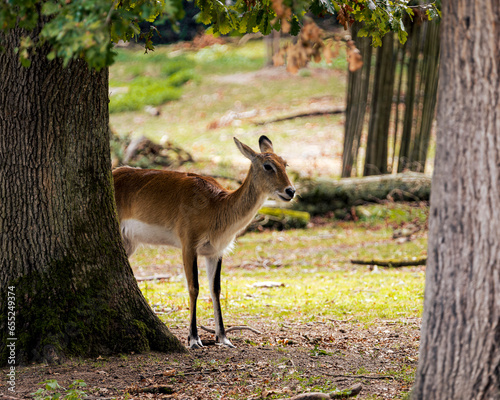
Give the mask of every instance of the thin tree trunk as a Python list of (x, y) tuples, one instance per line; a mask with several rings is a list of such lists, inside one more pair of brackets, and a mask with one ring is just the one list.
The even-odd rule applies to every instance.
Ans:
[(405, 69), (404, 67), (405, 63), (406, 47), (406, 43), (402, 45), (399, 43), (398, 51), (401, 55), (401, 61), (399, 62), (400, 68), (398, 76), (397, 92), (396, 97), (395, 122), (394, 131), (394, 139), (393, 144), (391, 173), (397, 170), (396, 167), (398, 158), (396, 148), (397, 150), (397, 144), (399, 140), (399, 127), (400, 115), (399, 111), (401, 102), (402, 87), (403, 77)]
[[(55, 362), (69, 356), (90, 356), (121, 352), (157, 350), (164, 351), (183, 351), (183, 347), (154, 314), (139, 290), (121, 243), (115, 212), (110, 164), (108, 121), (108, 70), (90, 71), (83, 60), (76, 60), (64, 68), (59, 60), (47, 61), (48, 47), (42, 47), (33, 55), (31, 68), (22, 68), (13, 49), (26, 32), (15, 29), (1, 39), (6, 51), (0, 55), (0, 343), (7, 344), (7, 292), (13, 292), (15, 300), (16, 363), (35, 361)], [(6, 363), (8, 354), (4, 345), (0, 354), (0, 366)]]
[(363, 65), (360, 70), (353, 72), (349, 72), (347, 95), (346, 117), (342, 166), (342, 177), (350, 177), (356, 168), (357, 157), (361, 139), (368, 98), (369, 82), (370, 77), (372, 49), (369, 38), (356, 37), (361, 25), (356, 22), (352, 28), (352, 36), (363, 58)]
[(420, 43), (420, 36), (421, 26), (417, 23), (413, 23), (410, 33), (411, 44), (407, 78), (407, 85), (405, 107), (405, 112), (403, 124), (403, 130), (399, 155), (398, 172), (401, 172), (410, 167), (412, 162), (411, 155), (414, 126), (414, 111), (416, 88), (417, 71)]
[(423, 76), (424, 88), (422, 89), (423, 99), (421, 109), (421, 115), (419, 119), (418, 140), (415, 144), (414, 159), (421, 167), (421, 173), (424, 170), (427, 158), (432, 126), (435, 116), (435, 109), (437, 97), (438, 83), (438, 69), (440, 45), (440, 24), (438, 20), (433, 20), (426, 23), (427, 27), (426, 44), (423, 56)]
[(500, 40), (500, 3), (496, 0), (478, 0), (472, 4), (467, 0), (443, 0), (442, 40), (436, 159), (432, 187), (425, 299), (419, 362), (413, 394), (413, 399), (499, 399), (500, 394), (500, 213), (498, 205), (500, 197)]
[(393, 98), (395, 53), (394, 55), (394, 36), (392, 32), (385, 35), (382, 41), (382, 46), (377, 50), (377, 55), (374, 86), (371, 103), (371, 111), (364, 168), (364, 176), (384, 174), (388, 173), (388, 151), (389, 125)]

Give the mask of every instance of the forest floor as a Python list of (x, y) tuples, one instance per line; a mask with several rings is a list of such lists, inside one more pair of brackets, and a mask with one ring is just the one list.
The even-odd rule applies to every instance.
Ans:
[[(102, 356), (88, 360), (67, 360), (60, 365), (33, 365), (20, 367), (17, 377), (17, 392), (13, 398), (27, 398), (48, 380), (55, 380), (66, 389), (76, 380), (84, 380), (86, 398), (112, 399), (147, 398), (196, 399), (266, 399), (287, 398), (302, 392), (330, 392), (362, 383), (359, 399), (397, 399), (408, 398), (417, 365), (425, 267), (385, 268), (351, 265), (351, 259), (411, 259), (425, 256), (427, 206), (423, 205), (404, 205), (392, 203), (361, 208), (363, 217), (355, 222), (337, 222), (319, 218), (314, 225), (302, 230), (251, 232), (239, 238), (236, 251), (225, 259), (222, 275), (222, 304), (226, 327), (246, 325), (258, 330), (259, 334), (246, 330), (230, 332), (229, 337), (237, 349), (229, 349), (215, 345), (213, 334), (200, 330), (200, 336), (206, 347), (183, 354), (124, 354), (113, 357)], [(188, 316), (188, 296), (183, 279), (180, 252), (175, 249), (144, 247), (130, 259), (140, 287), (147, 300), (173, 333), (185, 344), (187, 336)], [(212, 306), (208, 293), (205, 270), (201, 269), (198, 325), (213, 325)], [(422, 229), (403, 240), (394, 238), (394, 233), (412, 224)], [(142, 392), (158, 386), (173, 393), (157, 394)]]
[[(5, 380), (0, 380), (0, 398), (16, 399), (29, 398), (49, 380), (56, 380), (62, 389), (46, 389), (43, 398), (54, 398), (54, 393), (71, 394), (70, 385), (79, 379), (85, 382), (80, 398), (97, 399), (163, 398), (182, 399), (267, 399), (288, 398), (303, 392), (329, 392), (362, 383), (359, 399), (406, 399), (411, 388), (417, 364), (424, 284), (425, 267), (385, 268), (351, 265), (351, 259), (409, 260), (426, 256), (428, 206), (424, 204), (403, 205), (387, 203), (373, 206), (362, 206), (353, 211), (356, 221), (340, 222), (325, 217), (315, 219), (306, 230), (250, 232), (239, 238), (234, 253), (225, 258), (222, 273), (222, 306), (226, 327), (247, 325), (261, 332), (257, 335), (247, 329), (228, 334), (236, 349), (215, 346), (212, 333), (199, 332), (206, 347), (183, 354), (123, 354), (118, 356), (65, 360), (59, 365), (28, 365), (18, 367), (16, 393), (7, 393)], [(334, 68), (318, 65), (291, 77), (282, 70), (262, 69), (265, 51), (254, 42), (245, 48), (216, 47), (188, 55), (196, 61), (196, 71), (208, 71), (200, 80), (187, 83), (182, 98), (159, 107), (159, 115), (152, 116), (143, 110), (111, 114), (111, 124), (118, 134), (146, 135), (155, 140), (169, 139), (191, 152), (198, 163), (182, 167), (198, 172), (242, 178), (248, 166), (233, 144), (232, 135), (255, 148), (261, 133), (271, 137), (278, 153), (286, 158), (292, 171), (301, 176), (339, 176), (344, 116), (336, 114), (295, 119), (261, 125), (256, 122), (299, 112), (343, 106), (346, 86), (346, 63), (340, 59)], [(188, 295), (184, 282), (180, 252), (171, 248), (140, 248), (130, 261), (144, 296), (173, 333), (185, 344), (188, 324)], [(111, 72), (111, 86), (128, 81), (118, 72), (145, 75), (144, 63), (128, 63), (133, 57), (123, 54)], [(198, 303), (198, 324), (213, 325), (211, 301), (208, 294), (205, 271), (201, 270), (201, 291)], [(171, 392), (157, 394), (146, 391), (155, 387)], [(154, 56), (168, 58), (167, 51), (158, 49)], [(413, 233), (407, 236), (395, 235), (406, 228)]]
[[(243, 332), (241, 337), (231, 337), (236, 349), (223, 348), (213, 344), (211, 335), (201, 333), (201, 337), (207, 346), (200, 350), (189, 350), (188, 354), (162, 354), (158, 353), (127, 355), (116, 357), (101, 357), (91, 360), (72, 360), (59, 365), (36, 365), (22, 368), (17, 377), (18, 386), (15, 395), (9, 398), (31, 398), (30, 394), (42, 387), (41, 382), (53, 379), (66, 388), (77, 379), (86, 382), (86, 398), (108, 399), (149, 398), (194, 399), (260, 399), (287, 398), (302, 392), (328, 392), (349, 387), (359, 382), (363, 388), (357, 399), (391, 399), (402, 398), (411, 388), (417, 361), (420, 323), (419, 319), (409, 319), (404, 322), (378, 321), (368, 328), (340, 320), (303, 324), (291, 323), (278, 327), (268, 321), (256, 321), (251, 324), (263, 333), (263, 337), (272, 337), (282, 341), (282, 345), (256, 345), (247, 341), (252, 336)], [(172, 394), (151, 394), (143, 391), (156, 386), (163, 387)], [(175, 333), (184, 338), (187, 334), (183, 329), (176, 329)]]

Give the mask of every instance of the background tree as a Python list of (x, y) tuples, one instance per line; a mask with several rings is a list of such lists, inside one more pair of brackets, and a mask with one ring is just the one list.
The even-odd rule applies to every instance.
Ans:
[[(353, 25), (352, 31), (353, 37), (363, 57), (363, 68), (357, 71), (350, 71), (347, 100), (342, 176), (349, 177), (357, 172), (356, 163), (361, 142), (366, 141), (366, 150), (362, 174), (365, 176), (390, 173), (396, 171), (401, 172), (408, 169), (421, 172), (424, 170), (429, 146), (432, 124), (434, 120), (438, 85), (439, 33), (439, 19), (427, 20), (427, 16), (419, 9), (415, 9), (412, 18), (405, 18), (405, 25), (408, 32), (408, 41), (396, 45), (393, 33), (387, 33), (382, 40), (382, 44), (375, 53), (375, 63), (371, 62), (372, 54), (366, 48), (366, 38), (357, 36), (358, 30), (363, 34), (364, 28)], [(367, 133), (363, 133), (366, 111), (370, 112)], [(373, 63), (374, 71), (370, 72)]]
[(413, 395), (413, 399), (500, 399), (500, 277), (500, 218), (498, 214), (500, 163), (500, 47), (499, 36), (500, 3), (496, 0), (477, 0), (472, 3), (466, 0), (443, 0), (442, 43), (436, 158), (432, 186), (425, 298), (419, 363)]
[(342, 161), (341, 177), (350, 177), (352, 173), (356, 168), (358, 152), (360, 147), (368, 99), (368, 93), (371, 69), (372, 49), (370, 39), (366, 37), (358, 37), (358, 33), (362, 25), (359, 21), (351, 26), (351, 32), (356, 45), (363, 57), (363, 64), (361, 68), (348, 74), (348, 84), (346, 106), (346, 116), (344, 142)]

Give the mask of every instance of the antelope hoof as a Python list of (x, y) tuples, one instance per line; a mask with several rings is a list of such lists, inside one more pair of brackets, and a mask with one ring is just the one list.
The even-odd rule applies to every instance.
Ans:
[(233, 345), (227, 337), (223, 336), (225, 337), (219, 338), (217, 336), (216, 341), (216, 343), (219, 345), (224, 346), (228, 348), (235, 348), (237, 347)]
[(204, 347), (199, 337), (189, 337), (188, 340), (190, 349), (197, 349), (202, 348)]

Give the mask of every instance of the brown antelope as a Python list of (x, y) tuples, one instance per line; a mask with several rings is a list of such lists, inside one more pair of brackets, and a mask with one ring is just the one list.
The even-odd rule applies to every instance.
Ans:
[(190, 348), (201, 348), (202, 343), (198, 336), (196, 320), (196, 303), (199, 291), (197, 257), (205, 256), (207, 273), (214, 310), (216, 342), (229, 347), (234, 347), (225, 334), (220, 303), (220, 284), (222, 257), (232, 246), (236, 235), (250, 223), (266, 199), (270, 196), (280, 200), (291, 201), (296, 191), (285, 172), (286, 162), (274, 153), (272, 143), (266, 136), (260, 136), (259, 143), (261, 153), (256, 152), (235, 138), (234, 140), (241, 153), (251, 161), (250, 169), (242, 185), (236, 191), (227, 191), (215, 179), (191, 173), (122, 167), (113, 171), (115, 195), (123, 241), (128, 257), (132, 254), (140, 243), (175, 246), (182, 249), (183, 263), (190, 296), (190, 324), (188, 342)]

